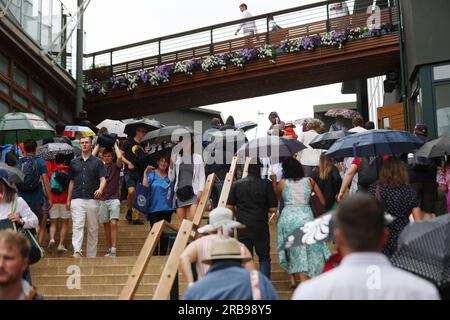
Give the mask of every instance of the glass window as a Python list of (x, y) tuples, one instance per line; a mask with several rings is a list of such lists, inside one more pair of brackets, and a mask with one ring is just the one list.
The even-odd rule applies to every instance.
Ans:
[(44, 119), (45, 118), (45, 114), (43, 110), (40, 108), (34, 105), (32, 105), (32, 113), (33, 113), (39, 116)]
[(434, 80), (437, 81), (441, 80), (450, 79), (450, 64), (446, 64), (448, 65), (435, 66), (433, 69), (434, 75)]
[(32, 83), (32, 93), (35, 98), (41, 102), (44, 102), (44, 91), (42, 87), (37, 83), (34, 80)]
[(59, 109), (58, 107), (58, 103), (57, 101), (53, 96), (49, 95), (48, 98), (48, 106), (53, 112), (57, 113), (59, 112), (58, 109)]
[(437, 118), (438, 132), (438, 136), (450, 136), (450, 83), (446, 84), (435, 86), (435, 98)]
[(5, 56), (1, 54), (0, 55), (0, 73), (4, 74), (4, 75), (8, 76), (9, 63), (9, 59)]
[(9, 110), (7, 103), (2, 100), (0, 100), (0, 116), (2, 116), (10, 111)]
[(73, 114), (69, 107), (64, 107), (63, 110), (63, 117), (66, 121), (71, 122), (73, 122)]
[(52, 118), (50, 118), (50, 117), (46, 120), (51, 127), (55, 128), (57, 121)]
[(14, 81), (22, 87), (22, 88), (27, 89), (28, 85), (27, 84), (27, 74), (19, 68), (16, 66), (14, 66), (13, 74), (14, 78)]
[(1, 81), (0, 82), (0, 92), (3, 92), (5, 94), (9, 94), (9, 86), (5, 83)]
[(13, 95), (13, 99), (20, 104), (25, 107), (28, 107), (28, 101), (25, 97), (20, 94), (16, 92), (14, 92)]

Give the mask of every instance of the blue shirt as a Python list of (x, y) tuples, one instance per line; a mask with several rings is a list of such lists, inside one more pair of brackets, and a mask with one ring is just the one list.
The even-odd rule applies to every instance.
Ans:
[[(19, 196), (23, 198), (27, 203), (29, 205), (41, 204), (42, 206), (44, 203), (44, 195), (42, 183), (40, 183), (38, 187), (35, 191), (29, 192), (18, 191)], [(36, 162), (39, 176), (41, 176), (48, 173), (48, 170), (46, 165), (45, 160), (40, 157), (34, 156), (29, 156), (27, 157), (32, 157)]]
[(173, 207), (172, 201), (173, 197), (173, 189), (170, 181), (168, 177), (163, 178), (155, 172), (148, 173), (148, 180), (151, 191), (150, 200), (150, 206), (149, 211), (153, 213), (169, 211), (176, 211)]
[[(187, 289), (182, 300), (253, 300), (253, 296), (251, 286), (250, 271), (240, 266), (240, 261), (231, 260), (227, 261), (222, 261), (213, 263), (207, 274), (193, 285)], [(259, 272), (259, 284), (262, 300), (279, 300), (278, 295), (268, 278)]]

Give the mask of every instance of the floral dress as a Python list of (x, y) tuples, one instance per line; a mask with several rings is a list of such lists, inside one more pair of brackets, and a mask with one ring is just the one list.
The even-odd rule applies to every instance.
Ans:
[[(279, 248), (283, 246), (291, 234), (298, 228), (300, 228), (314, 219), (313, 213), (309, 205), (311, 193), (311, 188), (308, 177), (297, 181), (287, 180), (282, 194), (285, 206), (281, 214), (279, 222), (277, 226), (277, 247)], [(326, 243), (320, 242), (313, 245), (309, 245), (287, 249), (279, 252), (280, 266), (290, 274), (299, 273), (303, 273), (312, 278), (321, 274), (324, 269), (325, 263), (331, 255)]]
[(441, 168), (438, 172), (437, 181), (439, 185), (447, 188), (447, 212), (450, 213), (450, 166), (445, 167), (447, 168)]

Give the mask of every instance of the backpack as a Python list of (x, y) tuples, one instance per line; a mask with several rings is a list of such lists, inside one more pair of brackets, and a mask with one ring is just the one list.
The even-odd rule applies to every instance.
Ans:
[(69, 178), (68, 173), (62, 170), (56, 170), (52, 175), (50, 183), (52, 193), (59, 195), (61, 194), (68, 189), (69, 183)]
[(33, 192), (39, 187), (40, 183), (40, 176), (36, 159), (32, 157), (24, 157), (26, 158), (19, 159), (15, 167), (21, 171), (24, 175), (23, 183), (18, 183), (17, 186), (18, 190), (24, 192)]
[(376, 157), (372, 158), (361, 158), (360, 168), (358, 172), (358, 184), (359, 188), (364, 190), (368, 190), (371, 184), (375, 183), (377, 180), (382, 167), (383, 161), (382, 157)]

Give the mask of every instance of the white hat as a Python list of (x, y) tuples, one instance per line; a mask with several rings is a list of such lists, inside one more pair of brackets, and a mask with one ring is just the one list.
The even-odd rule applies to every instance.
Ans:
[(217, 231), (221, 227), (224, 229), (245, 228), (245, 226), (237, 221), (233, 221), (233, 212), (229, 209), (220, 207), (222, 208), (217, 208), (210, 212), (209, 219), (210, 223), (202, 227), (197, 230), (200, 234), (208, 233)]

